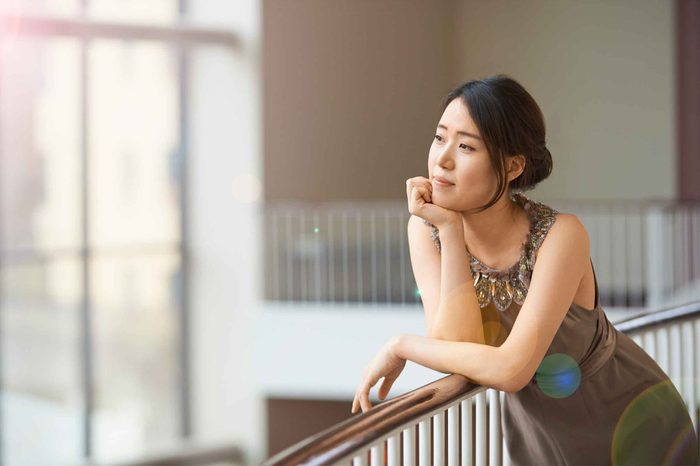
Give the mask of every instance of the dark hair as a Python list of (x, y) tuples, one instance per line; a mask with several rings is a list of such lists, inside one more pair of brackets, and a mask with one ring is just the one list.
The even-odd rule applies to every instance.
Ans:
[[(490, 158), (492, 166), (498, 177), (498, 186), (497, 191), (490, 201), (478, 210), (483, 211), (496, 203), (506, 190), (510, 191), (515, 190), (524, 191), (532, 189), (551, 174), (553, 164), (552, 157), (545, 144), (545, 126), (543, 114), (532, 96), (516, 81), (504, 74), (500, 74), (482, 79), (467, 82), (449, 92), (445, 98), (443, 110), (456, 98), (460, 98), (467, 108), (482, 137)], [(506, 156), (521, 154), (526, 158), (524, 171), (514, 180), (506, 182), (505, 161)]]

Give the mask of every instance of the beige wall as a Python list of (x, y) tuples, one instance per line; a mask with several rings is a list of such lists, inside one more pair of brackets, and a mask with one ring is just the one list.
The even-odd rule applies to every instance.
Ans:
[(458, 67), (455, 82), (505, 72), (518, 80), (530, 91), (543, 109), (548, 131), (548, 146), (554, 158), (554, 168), (551, 177), (536, 188), (538, 197), (591, 198), (674, 198), (676, 193), (673, 44), (673, 2), (653, 0), (556, 1), (548, 2), (514, 0), (493, 2), (471, 0), (458, 2), (453, 25)]
[(404, 179), (426, 174), (427, 153), (445, 92), (462, 81), (505, 72), (521, 82), (540, 103), (546, 118), (549, 146), (554, 158), (554, 172), (535, 192), (537, 198), (674, 198), (676, 186), (675, 169), (673, 34), (673, 2), (653, 0), (586, 1), (528, 1), (326, 0), (265, 0), (263, 18), (265, 198), (318, 200), (404, 197)]

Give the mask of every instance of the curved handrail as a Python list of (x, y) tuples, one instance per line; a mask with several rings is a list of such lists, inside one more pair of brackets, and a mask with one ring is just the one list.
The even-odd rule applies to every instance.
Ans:
[(410, 422), (419, 420), (452, 404), (461, 398), (469, 398), (487, 388), (473, 383), (459, 374), (451, 374), (442, 378), (377, 405), (373, 409), (349, 418), (276, 454), (265, 462), (263, 466), (322, 465), (334, 464), (349, 458), (359, 449), (372, 443), (376, 438), (384, 436)]
[[(409, 392), (378, 404), (370, 410), (341, 422), (278, 453), (266, 461), (262, 466), (323, 465), (333, 464), (349, 459), (360, 449), (371, 444), (375, 439), (388, 436), (391, 432), (411, 423), (424, 418), (434, 412), (477, 394), (488, 388), (471, 382), (459, 374), (451, 374), (447, 376)], [(700, 317), (700, 301), (698, 301), (629, 318), (613, 324), (622, 333), (631, 333), (665, 325), (670, 322), (678, 323)]]
[(631, 333), (644, 330), (647, 330), (665, 325), (671, 322), (677, 323), (696, 318), (700, 315), (700, 301), (695, 301), (636, 316), (631, 317), (614, 323), (614, 326), (620, 331), (624, 333)]

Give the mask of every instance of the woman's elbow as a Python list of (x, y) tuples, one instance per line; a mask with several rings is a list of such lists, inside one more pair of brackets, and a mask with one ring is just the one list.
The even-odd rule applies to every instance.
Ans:
[(524, 388), (528, 384), (526, 383), (524, 384), (517, 381), (511, 379), (506, 381), (501, 384), (500, 390), (509, 393), (514, 393), (518, 392)]

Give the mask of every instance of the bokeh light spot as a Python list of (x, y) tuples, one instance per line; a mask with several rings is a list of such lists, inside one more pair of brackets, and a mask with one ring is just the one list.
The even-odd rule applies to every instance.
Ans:
[(581, 372), (577, 363), (572, 357), (567, 354), (561, 353), (554, 353), (545, 357), (540, 364), (536, 372), (535, 378), (538, 385), (543, 392), (547, 395), (554, 398), (566, 398), (575, 392), (580, 385), (581, 379)]
[(655, 384), (645, 389), (630, 402), (620, 416), (615, 427), (612, 440), (611, 461), (613, 465), (657, 464), (671, 465), (690, 464), (689, 460), (697, 458), (697, 438), (690, 418), (679, 394), (671, 380), (667, 380)]

